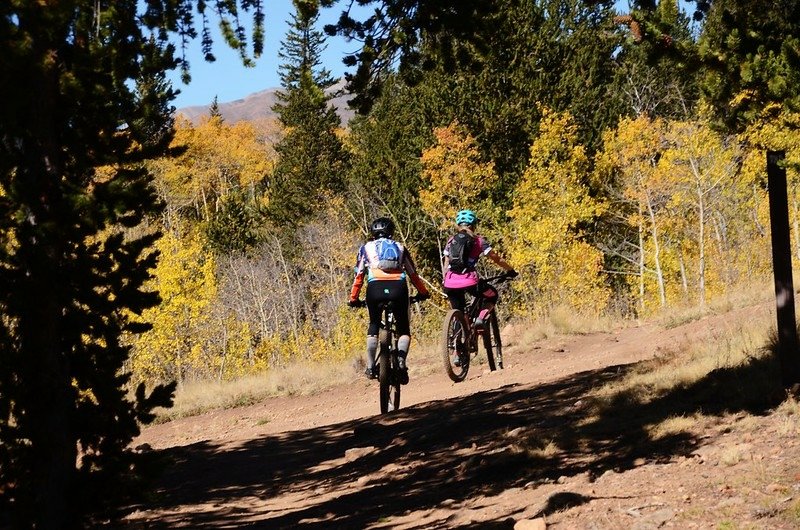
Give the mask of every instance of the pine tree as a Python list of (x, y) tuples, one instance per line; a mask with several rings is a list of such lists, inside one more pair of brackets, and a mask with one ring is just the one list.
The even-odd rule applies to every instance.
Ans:
[(279, 157), (270, 188), (269, 216), (281, 226), (295, 226), (326, 201), (327, 195), (341, 190), (347, 168), (347, 155), (336, 131), (342, 123), (330, 102), (332, 96), (324, 91), (335, 83), (327, 70), (320, 68), (320, 56), (324, 48), (324, 36), (313, 28), (319, 17), (317, 10), (298, 8), (292, 18), (291, 27), (283, 43), (280, 56), (286, 61), (280, 66), (282, 87), (278, 94), (278, 102), (273, 107), (285, 129), (285, 137), (275, 146)]
[[(180, 65), (167, 41), (171, 33), (185, 40), (194, 36), (192, 15), (196, 6), (204, 18), (204, 3), (187, 0), (149, 1), (141, 14), (139, 2), (76, 0), (68, 3), (4, 2), (0, 8), (0, 36), (5, 46), (0, 58), (0, 98), (7, 103), (0, 110), (0, 388), (0, 526), (51, 528), (90, 527), (89, 514), (107, 511), (119, 498), (142, 490), (133, 480), (140, 471), (138, 455), (128, 447), (141, 423), (153, 420), (152, 408), (170, 405), (174, 385), (158, 386), (148, 394), (141, 385), (131, 395), (124, 366), (130, 347), (123, 337), (148, 329), (130, 318), (158, 304), (158, 294), (144, 288), (158, 257), (152, 246), (159, 235), (144, 223), (160, 209), (142, 160), (165, 149), (171, 135), (170, 101), (174, 95), (163, 74)], [(224, 17), (237, 9), (236, 1), (220, 6)], [(228, 38), (228, 42), (243, 50), (245, 41)], [(254, 3), (242, 0), (242, 8), (252, 8)], [(235, 24), (233, 34), (244, 30)]]
[[(690, 117), (699, 98), (699, 91), (696, 74), (692, 69), (696, 64), (697, 47), (688, 16), (678, 9), (678, 0), (660, 0), (657, 5), (646, 8), (639, 6), (640, 12), (645, 14), (663, 38), (651, 40), (637, 41), (634, 35), (625, 41), (616, 57), (617, 67), (614, 73), (613, 93), (627, 116), (634, 118), (640, 114), (646, 114), (652, 117), (679, 118), (686, 119)], [(619, 23), (630, 20), (631, 16), (619, 16), (614, 19)], [(669, 45), (665, 44), (664, 39), (668, 39)]]
[(700, 56), (704, 66), (700, 81), (704, 97), (712, 106), (721, 124), (732, 130), (741, 130), (760, 119), (764, 109), (774, 113), (778, 110), (797, 111), (800, 107), (800, 0), (789, 0), (777, 3), (756, 3), (739, 0), (714, 0), (708, 13), (700, 39)]
[(420, 50), (439, 65), (423, 82), (432, 84), (442, 100), (450, 102), (456, 119), (467, 127), (478, 141), (485, 156), (492, 160), (509, 187), (499, 195), (505, 198), (527, 165), (529, 147), (536, 134), (540, 118), (537, 103), (558, 111), (569, 111), (578, 124), (581, 143), (587, 146), (590, 155), (598, 147), (602, 130), (615, 122), (621, 112), (610, 83), (615, 66), (612, 55), (622, 39), (612, 31), (612, 12), (608, 5), (577, 0), (505, 0), (493, 3), (497, 11), (481, 24), (485, 50), (466, 43), (461, 44), (462, 53), (473, 57), (464, 67), (456, 66), (457, 75), (450, 75), (442, 57), (425, 42)]
[[(395, 71), (408, 83), (413, 84), (420, 80), (420, 73), (436, 66), (430, 54), (421, 52), (423, 42), (438, 56), (447, 72), (453, 73), (457, 66), (466, 67), (474, 64), (474, 57), (468, 53), (464, 44), (483, 52), (490, 48), (485, 39), (499, 29), (486, 24), (499, 3), (482, 0), (358, 0), (360, 6), (371, 6), (370, 14), (363, 22), (353, 18), (349, 9), (343, 11), (337, 24), (324, 27), (328, 34), (339, 34), (350, 40), (362, 43), (360, 50), (346, 57), (344, 61), (347, 66), (357, 66), (355, 73), (347, 76), (349, 90), (356, 95), (351, 103), (366, 115), (380, 95), (387, 77)], [(335, 4), (337, 0), (318, 0), (325, 7)]]
[(223, 121), (222, 113), (221, 113), (218, 102), (218, 96), (215, 95), (209, 108), (209, 115), (211, 119), (216, 118), (220, 121)]

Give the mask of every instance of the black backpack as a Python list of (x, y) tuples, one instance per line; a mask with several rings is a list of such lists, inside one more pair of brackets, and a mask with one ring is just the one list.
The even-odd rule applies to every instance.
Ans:
[(476, 239), (465, 231), (460, 231), (454, 236), (449, 248), (449, 266), (451, 271), (458, 274), (462, 274), (474, 268), (474, 264), (470, 258), (471, 252)]

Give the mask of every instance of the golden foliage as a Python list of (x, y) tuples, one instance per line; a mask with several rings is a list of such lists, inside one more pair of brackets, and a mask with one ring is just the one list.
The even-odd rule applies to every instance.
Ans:
[[(164, 158), (154, 162), (153, 167), (159, 192), (171, 208), (193, 207), (202, 219), (208, 219), (212, 211), (217, 211), (225, 197), (234, 190), (247, 190), (251, 195), (255, 194), (257, 187), (272, 171), (275, 163), (271, 149), (261, 139), (262, 133), (249, 122), (241, 121), (229, 126), (216, 116), (195, 127), (180, 118), (176, 125), (176, 133), (171, 145), (172, 149), (186, 149), (179, 155), (172, 158)], [(265, 196), (261, 201), (267, 203)]]
[(213, 256), (204, 246), (197, 231), (190, 231), (184, 235), (168, 231), (157, 244), (160, 255), (153, 282), (162, 299), (161, 304), (144, 312), (142, 318), (152, 324), (153, 328), (137, 338), (131, 358), (131, 368), (138, 378), (151, 381), (180, 380), (196, 371), (204, 371), (208, 363), (206, 345), (208, 338), (211, 305), (216, 295), (215, 266)]
[(591, 197), (583, 180), (587, 175), (589, 162), (582, 146), (578, 144), (577, 127), (568, 113), (559, 114), (544, 108), (538, 136), (531, 146), (529, 164), (514, 192), (514, 206), (509, 213), (514, 231), (509, 248), (511, 263), (523, 272), (516, 284), (526, 299), (526, 304), (530, 308), (535, 301), (543, 310), (565, 297), (573, 307), (598, 311), (604, 307), (610, 295), (602, 274), (602, 253), (583, 241), (581, 225), (594, 219), (603, 212), (605, 206)]
[(448, 127), (434, 129), (435, 144), (423, 152), (421, 159), (425, 186), (420, 192), (420, 201), (423, 211), (434, 219), (440, 229), (446, 230), (453, 226), (455, 215), (459, 210), (467, 208), (487, 213), (491, 208), (486, 192), (495, 184), (498, 178), (492, 164), (482, 162), (476, 141), (457, 122), (453, 122)]

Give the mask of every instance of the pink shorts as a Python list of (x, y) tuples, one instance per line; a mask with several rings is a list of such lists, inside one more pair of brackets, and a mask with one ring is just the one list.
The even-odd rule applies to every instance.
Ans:
[(472, 271), (465, 274), (456, 274), (451, 271), (446, 271), (443, 284), (445, 288), (461, 289), (462, 288), (471, 287), (478, 284), (479, 279), (476, 271)]

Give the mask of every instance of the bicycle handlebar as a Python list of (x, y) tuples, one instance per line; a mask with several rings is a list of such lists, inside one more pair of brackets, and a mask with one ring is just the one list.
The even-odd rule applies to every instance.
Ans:
[[(409, 303), (418, 303), (423, 301), (427, 299), (426, 297), (422, 297), (419, 295), (415, 295), (410, 297), (409, 298)], [(365, 300), (359, 300), (354, 303), (351, 303), (350, 306), (354, 308), (363, 308), (367, 305)]]
[(506, 271), (498, 275), (486, 278), (481, 278), (482, 281), (487, 282), (496, 282), (500, 283), (513, 280), (516, 277), (509, 276), (507, 271)]

